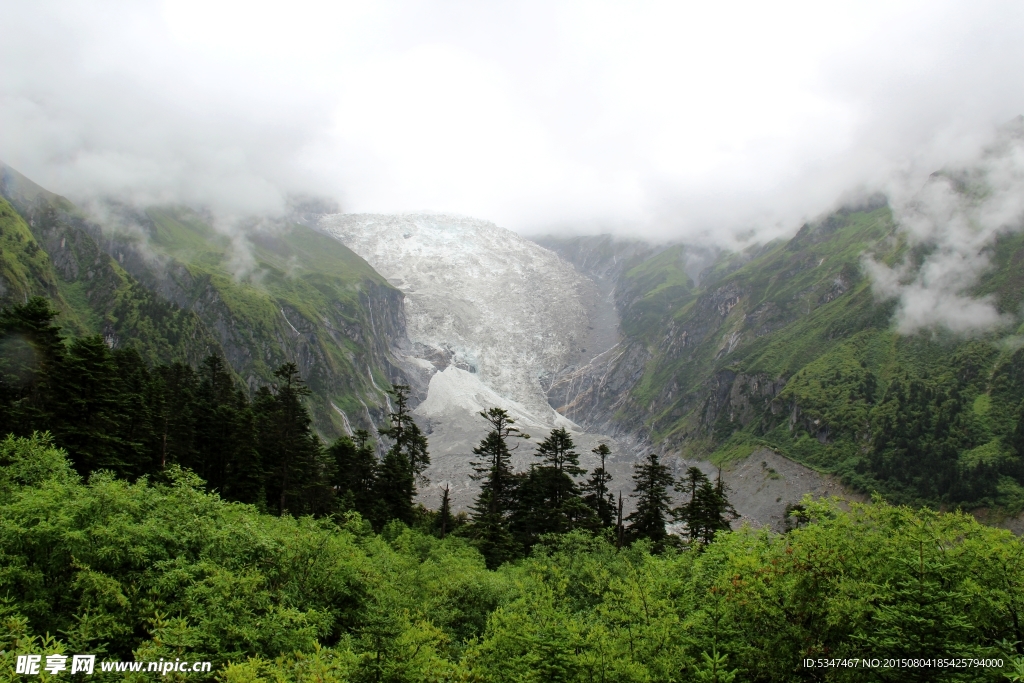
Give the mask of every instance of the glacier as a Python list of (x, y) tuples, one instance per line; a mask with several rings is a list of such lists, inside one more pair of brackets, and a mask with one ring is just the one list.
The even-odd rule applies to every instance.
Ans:
[[(343, 242), (404, 294), (408, 343), (403, 366), (420, 400), (413, 413), (429, 437), (432, 462), (425, 475), (433, 486), (424, 488), (420, 498), (428, 506), (436, 502), (436, 487), (450, 486), (456, 507), (465, 507), (478, 487), (470, 478), (472, 449), (486, 433), (486, 424), (478, 412), (494, 406), (508, 410), (522, 430), (539, 439), (558, 426), (571, 430), (582, 456), (581, 463), (587, 470), (597, 465), (590, 451), (600, 442), (608, 443), (616, 455), (608, 466), (626, 490), (633, 456), (625, 445), (605, 435), (588, 433), (550, 406), (543, 380), (608, 349), (585, 347), (592, 340), (592, 311), (587, 298), (593, 284), (555, 253), (491, 222), (448, 214), (375, 215), (371, 214), (333, 214), (319, 216), (318, 228)], [(524, 470), (532, 459), (533, 447), (527, 442), (514, 453), (513, 464)]]

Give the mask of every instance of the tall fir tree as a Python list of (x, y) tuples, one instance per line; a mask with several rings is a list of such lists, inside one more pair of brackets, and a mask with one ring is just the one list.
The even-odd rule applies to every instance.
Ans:
[(53, 421), (53, 431), (56, 441), (67, 449), (77, 469), (83, 474), (100, 469), (108, 469), (123, 475), (131, 469), (130, 447), (119, 434), (118, 423), (121, 418), (122, 398), (117, 366), (109, 347), (100, 335), (76, 338), (72, 341), (60, 366), (60, 391), (54, 391), (47, 401), (47, 412), (60, 418)]
[(508, 443), (510, 439), (528, 439), (529, 435), (520, 432), (514, 421), (504, 409), (491, 408), (479, 414), (487, 421), (491, 428), (478, 447), (472, 449), (476, 458), (473, 462), (474, 478), (482, 482), (480, 491), (471, 509), (472, 528), (471, 533), (489, 568), (493, 568), (517, 556), (517, 548), (509, 527), (509, 517), (515, 505), (516, 479), (511, 467), (511, 449)]
[(52, 430), (50, 423), (52, 415), (50, 402), (59, 392), (63, 379), (61, 370), (66, 353), (59, 326), (54, 322), (58, 314), (44, 297), (32, 297), (27, 303), (0, 310), (0, 407), (0, 434), (30, 435), (34, 431)]
[(380, 435), (392, 441), (392, 445), (385, 454), (380, 464), (377, 480), (377, 494), (380, 507), (378, 524), (395, 519), (411, 525), (414, 520), (413, 500), (416, 494), (417, 480), (430, 462), (427, 439), (413, 419), (408, 407), (409, 386), (395, 384), (389, 392), (393, 398), (394, 406), (390, 414), (388, 426), (379, 430)]
[(601, 528), (609, 528), (615, 526), (616, 504), (614, 496), (609, 489), (611, 477), (606, 468), (606, 460), (610, 453), (610, 449), (607, 444), (602, 443), (591, 451), (600, 458), (600, 465), (592, 471), (591, 476), (581, 488), (584, 494), (583, 500), (593, 511)]
[(116, 421), (116, 429), (123, 442), (125, 466), (122, 472), (132, 478), (159, 472), (159, 462), (155, 459), (158, 427), (158, 416), (155, 410), (158, 399), (156, 395), (158, 388), (147, 365), (135, 348), (128, 347), (113, 351), (114, 363), (117, 369), (119, 388), (117, 399), (119, 417)]
[[(199, 381), (195, 398), (195, 439), (196, 453), (193, 467), (207, 482), (211, 489), (216, 490), (226, 499), (254, 503), (261, 498), (263, 473), (261, 458), (256, 446), (252, 410), (247, 399), (235, 385), (226, 362), (218, 355), (209, 355), (201, 364), (198, 375)], [(282, 401), (291, 401), (285, 377), (285, 388), (278, 393), (280, 419), (294, 421), (293, 426), (301, 441), (309, 438), (308, 427), (302, 427), (304, 408), (298, 404), (299, 411), (285, 409)], [(295, 382), (299, 397), (308, 393), (300, 382)]]
[(328, 451), (328, 457), (334, 462), (333, 485), (338, 497), (338, 508), (343, 511), (353, 510), (369, 521), (375, 521), (379, 516), (379, 507), (377, 497), (377, 482), (379, 465), (369, 433), (365, 430), (359, 429), (354, 432), (352, 437), (341, 437), (332, 444)]
[(578, 528), (596, 528), (597, 522), (593, 512), (580, 497), (580, 489), (574, 478), (586, 473), (579, 465), (579, 458), (570, 434), (563, 427), (550, 431), (550, 435), (538, 445), (535, 456), (541, 459), (541, 463), (533, 465), (519, 481), (511, 528), (518, 544), (527, 552), (544, 534), (563, 533)]
[(312, 432), (310, 415), (300, 400), (311, 393), (299, 377), (297, 365), (289, 362), (282, 365), (274, 373), (279, 382), (272, 391), (263, 386), (257, 393), (255, 409), (259, 436), (258, 445), (266, 475), (267, 507), (279, 514), (289, 513), (300, 514), (321, 512), (329, 504), (326, 493), (329, 488), (325, 479), (327, 474), (319, 438)]
[(649, 539), (657, 552), (663, 549), (667, 534), (665, 527), (666, 521), (670, 515), (671, 503), (668, 490), (675, 482), (667, 467), (660, 462), (656, 454), (651, 453), (646, 460), (635, 464), (633, 473), (634, 493), (630, 495), (637, 499), (636, 509), (625, 519), (629, 523), (626, 532), (630, 540)]
[(712, 542), (716, 532), (730, 530), (730, 519), (735, 518), (736, 513), (726, 496), (727, 489), (719, 471), (716, 482), (712, 484), (708, 477), (698, 468), (690, 467), (683, 478), (676, 484), (676, 490), (690, 498), (673, 511), (674, 518), (685, 523), (691, 547), (703, 547)]
[(447, 483), (442, 493), (440, 509), (438, 515), (437, 522), (440, 538), (443, 539), (452, 531), (454, 524), (454, 519), (451, 513), (450, 488)]
[(152, 375), (154, 386), (154, 419), (157, 443), (155, 444), (154, 459), (158, 471), (162, 471), (172, 464), (186, 465), (195, 461), (196, 437), (196, 394), (198, 390), (198, 377), (193, 367), (180, 363), (156, 367)]

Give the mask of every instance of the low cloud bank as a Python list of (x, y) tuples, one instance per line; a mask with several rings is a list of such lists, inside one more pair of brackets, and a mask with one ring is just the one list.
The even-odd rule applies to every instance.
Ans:
[(922, 187), (913, 192), (906, 183), (894, 185), (889, 192), (895, 218), (907, 240), (912, 254), (920, 254), (922, 258), (909, 257), (893, 268), (869, 256), (864, 259), (865, 268), (873, 280), (874, 289), (881, 299), (898, 299), (895, 323), (899, 332), (908, 334), (922, 330), (944, 328), (959, 334), (976, 334), (1007, 326), (1016, 321), (1018, 312), (999, 312), (993, 296), (973, 296), (972, 292), (991, 267), (991, 251), (1000, 235), (1024, 229), (1024, 118), (1019, 118), (1003, 129), (995, 142), (983, 150), (974, 164), (958, 170), (944, 170), (931, 175)]

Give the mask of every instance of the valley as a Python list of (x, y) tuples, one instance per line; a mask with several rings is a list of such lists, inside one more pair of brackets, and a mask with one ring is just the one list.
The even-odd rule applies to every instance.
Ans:
[[(390, 409), (389, 385), (410, 385), (413, 414), (430, 441), (431, 462), (417, 498), (429, 508), (439, 505), (441, 488), (450, 487), (454, 509), (465, 509), (479, 489), (471, 474), (472, 451), (486, 430), (479, 411), (502, 406), (537, 443), (555, 426), (571, 430), (586, 470), (595, 467), (590, 451), (602, 442), (611, 447), (612, 490), (630, 492), (633, 462), (653, 449), (679, 474), (690, 462), (723, 474), (747, 520), (777, 526), (781, 509), (805, 492), (840, 491), (850, 499), (876, 492), (893, 501), (933, 506), (995, 509), (1012, 516), (1024, 509), (1021, 448), (1024, 357), (1011, 327), (968, 336), (930, 329), (904, 335), (894, 327), (895, 303), (876, 293), (864, 259), (896, 267), (914, 254), (886, 199), (879, 196), (805, 224), (793, 237), (735, 252), (691, 244), (652, 244), (603, 236), (526, 238), (484, 220), (441, 214), (378, 215), (334, 214), (310, 206), (283, 217), (224, 223), (196, 208), (107, 206), (82, 210), (4, 166), (0, 191), (8, 205), (2, 293), (6, 302), (41, 294), (53, 300), (69, 332), (102, 334), (112, 348), (131, 346), (151, 362), (196, 362), (210, 352), (222, 354), (235, 378), (251, 391), (273, 381), (272, 370), (283, 361), (294, 361), (311, 392), (307, 402), (317, 432), (325, 442), (364, 428), (374, 435)], [(1011, 317), (1024, 299), (1018, 265), (1024, 258), (1022, 233), (1009, 230), (994, 237), (991, 269), (972, 291)], [(757, 471), (759, 452), (792, 464), (783, 496), (776, 480), (747, 485)], [(513, 454), (516, 469), (528, 470), (534, 447), (525, 444)]]

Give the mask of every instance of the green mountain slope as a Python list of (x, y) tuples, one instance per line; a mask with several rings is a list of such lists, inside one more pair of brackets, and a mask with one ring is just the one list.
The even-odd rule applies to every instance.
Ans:
[[(891, 264), (909, 255), (886, 206), (878, 205), (842, 211), (802, 228), (792, 240), (770, 244), (747, 254), (724, 254), (701, 274), (699, 287), (685, 273), (687, 247), (677, 246), (634, 258), (619, 269), (617, 294), (625, 342), (589, 371), (602, 379), (572, 407), (605, 410), (598, 419), (619, 430), (645, 433), (657, 444), (685, 455), (721, 461), (744, 456), (761, 444), (817, 469), (842, 475), (848, 484), (901, 501), (946, 505), (1024, 507), (1020, 404), (1024, 396), (1024, 351), (995, 334), (981, 339), (964, 339), (941, 333), (897, 334), (892, 325), (894, 303), (877, 300), (860, 262), (866, 253)], [(994, 268), (974, 293), (994, 295), (1003, 311), (1017, 311), (1024, 291), (1024, 240), (1017, 234), (1004, 236), (993, 249)], [(579, 246), (552, 245), (570, 257)], [(601, 393), (609, 385), (619, 391)]]
[(142, 283), (183, 308), (193, 310), (214, 333), (232, 367), (251, 388), (270, 381), (275, 368), (287, 359), (296, 363), (315, 398), (310, 404), (318, 428), (326, 437), (344, 433), (347, 425), (368, 427), (380, 421), (385, 389), (403, 377), (392, 355), (391, 341), (405, 338), (402, 296), (364, 261), (341, 243), (297, 222), (253, 224), (231, 234), (218, 231), (198, 212), (180, 207), (152, 207), (142, 211), (127, 211), (121, 218), (137, 231), (108, 233), (106, 245)]
[(328, 439), (352, 429), (381, 423), (388, 385), (403, 378), (393, 359), (392, 343), (404, 339), (402, 295), (343, 244), (299, 223), (254, 222), (229, 232), (215, 229), (211, 218), (197, 211), (179, 207), (152, 207), (142, 210), (116, 205), (104, 206), (102, 222), (6, 166), (0, 165), (0, 195), (8, 201), (0, 206), (1, 284), (5, 300), (22, 301), (26, 295), (43, 294), (62, 312), (61, 324), (74, 333), (100, 333), (114, 347), (133, 345), (152, 363), (182, 360), (194, 365), (211, 352), (222, 353), (235, 373), (251, 390), (274, 382), (273, 371), (285, 361), (295, 362), (313, 393), (308, 402), (318, 431)]
[(149, 363), (181, 361), (196, 363), (211, 352), (220, 351), (217, 342), (194, 313), (184, 310), (144, 287), (113, 258), (102, 250), (95, 234), (95, 229), (80, 210), (68, 201), (41, 188), (9, 167), (0, 164), (0, 185), (3, 256), (0, 267), (8, 301), (24, 301), (26, 296), (41, 295), (51, 299), (61, 315), (60, 324), (74, 334), (101, 334), (113, 346), (134, 346)]
[(45, 296), (54, 300), (61, 309), (68, 310), (68, 305), (62, 299), (57, 278), (46, 252), (40, 248), (27, 224), (8, 202), (0, 198), (0, 305), (6, 306), (12, 303), (23, 303), (33, 296)]

